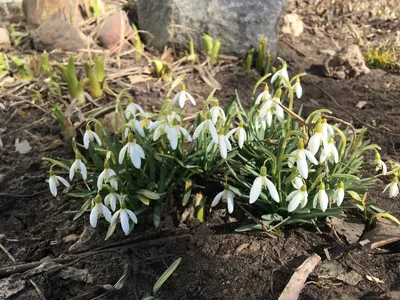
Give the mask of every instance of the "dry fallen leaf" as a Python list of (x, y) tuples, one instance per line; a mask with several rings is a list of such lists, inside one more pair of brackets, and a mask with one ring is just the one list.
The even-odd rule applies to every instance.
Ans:
[(365, 101), (359, 101), (356, 105), (357, 108), (361, 109), (369, 102)]
[(15, 141), (15, 145), (16, 151), (20, 153), (21, 154), (25, 154), (29, 152), (32, 148), (27, 140), (19, 141), (19, 139), (18, 137)]
[(366, 278), (370, 281), (381, 284), (384, 284), (385, 282), (375, 277), (368, 275), (366, 275)]

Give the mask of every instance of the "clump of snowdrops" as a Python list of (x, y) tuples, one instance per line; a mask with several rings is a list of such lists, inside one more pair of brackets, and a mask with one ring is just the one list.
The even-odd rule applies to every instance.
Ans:
[[(389, 172), (378, 151), (380, 147), (364, 139), (364, 129), (357, 133), (352, 125), (331, 115), (331, 111), (324, 109), (317, 110), (305, 117), (293, 110), (294, 102), (302, 98), (301, 73), (290, 79), (286, 63), (281, 59), (282, 67), (273, 74), (266, 74), (254, 86), (252, 99), (244, 99), (250, 108), (245, 109), (237, 93), (224, 108), (215, 96), (215, 89), (208, 97), (193, 123), (185, 120), (185, 107), (197, 105), (196, 100), (186, 89), (182, 75), (173, 81), (159, 112), (155, 114), (147, 112), (122, 91), (116, 100), (115, 117), (124, 119), (124, 125), (120, 128), (115, 124), (116, 132), (112, 134), (103, 128), (97, 119), (88, 119), (82, 140), (71, 143), (77, 157), (71, 162), (44, 158), (52, 163), (48, 180), (51, 193), (56, 196), (60, 185), (66, 186), (70, 197), (81, 197), (84, 203), (75, 218), (90, 211), (90, 225), (95, 228), (99, 221), (109, 223), (108, 238), (120, 223), (125, 235), (130, 233), (144, 214), (152, 215), (155, 226), (159, 225), (162, 214), (172, 206), (194, 204), (204, 213), (204, 195), (212, 196), (211, 207), (226, 205), (230, 214), (237, 210), (237, 202), (247, 206), (261, 218), (259, 223), (244, 226), (238, 230), (247, 230), (298, 223), (313, 223), (318, 217), (339, 216), (346, 209), (356, 209), (365, 210), (366, 204), (361, 198), (377, 176), (392, 175), (394, 180), (388, 186), (392, 198), (398, 194), (399, 167)], [(363, 155), (367, 151), (375, 151), (375, 162), (366, 162)], [(365, 168), (376, 164), (377, 175), (366, 176)], [(69, 174), (69, 181), (56, 174), (58, 168), (65, 168)], [(206, 189), (211, 183), (221, 187), (217, 190)], [(129, 102), (124, 108), (121, 104), (126, 98)], [(191, 195), (197, 192), (191, 202)]]

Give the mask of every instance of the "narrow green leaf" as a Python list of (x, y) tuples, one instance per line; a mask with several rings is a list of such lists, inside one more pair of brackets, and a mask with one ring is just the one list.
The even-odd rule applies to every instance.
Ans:
[(160, 225), (161, 217), (161, 211), (162, 209), (160, 205), (156, 205), (154, 206), (153, 215), (154, 213), (153, 217), (153, 221), (154, 225), (156, 228)]
[(185, 179), (185, 187), (184, 196), (182, 201), (182, 205), (185, 206), (186, 206), (190, 198), (192, 189), (192, 181), (189, 179)]
[(87, 199), (85, 203), (82, 206), (74, 217), (73, 220), (76, 220), (77, 219), (86, 212), (86, 211), (91, 205), (92, 199), (90, 198), (88, 199)]
[(158, 193), (154, 192), (144, 189), (139, 189), (141, 190), (137, 190), (137, 194), (141, 195), (151, 200), (156, 200), (160, 199), (161, 195)]
[(106, 240), (108, 240), (114, 232), (116, 228), (116, 225), (118, 224), (116, 224), (111, 225), (110, 223), (110, 225), (107, 232), (105, 239)]
[(178, 258), (161, 276), (156, 283), (153, 288), (153, 295), (157, 296), (159, 290), (168, 278), (169, 278), (179, 265), (181, 261), (181, 258)]
[(42, 160), (51, 162), (51, 163), (67, 170), (71, 169), (69, 168), (71, 167), (69, 167), (63, 163), (57, 160), (49, 158), (43, 157)]

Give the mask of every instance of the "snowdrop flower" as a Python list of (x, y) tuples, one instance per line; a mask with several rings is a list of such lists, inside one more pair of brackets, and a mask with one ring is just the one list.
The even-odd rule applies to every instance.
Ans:
[(95, 139), (97, 143), (101, 146), (101, 141), (99, 137), (96, 133), (91, 130), (89, 123), (87, 124), (86, 125), (86, 131), (83, 138), (84, 145), (85, 149), (88, 149), (89, 147), (89, 143)]
[(217, 123), (218, 119), (218, 118), (222, 118), (225, 123), (226, 118), (224, 110), (219, 106), (219, 102), (217, 100), (215, 104), (210, 110), (211, 118), (214, 125)]
[(121, 204), (120, 210), (119, 210), (112, 216), (111, 221), (111, 225), (115, 225), (119, 219), (121, 223), (121, 226), (126, 236), (127, 234), (128, 236), (130, 228), (129, 224), (129, 220), (132, 220), (136, 225), (138, 222), (138, 220), (135, 214), (130, 210), (126, 208), (126, 205), (124, 201)]
[(381, 157), (378, 151), (376, 149), (375, 152), (375, 160), (374, 162), (376, 166), (376, 171), (382, 169), (382, 175), (386, 175), (387, 171), (387, 167), (385, 163), (381, 160)]
[(139, 110), (140, 115), (145, 115), (145, 113), (143, 109), (138, 105), (134, 103), (129, 99), (129, 103), (127, 107), (126, 106), (125, 116), (127, 120), (130, 120), (131, 117), (136, 118), (136, 115)]
[(176, 94), (172, 100), (173, 105), (174, 104), (178, 101), (180, 108), (183, 109), (185, 104), (185, 102), (187, 99), (195, 106), (196, 106), (196, 102), (192, 96), (187, 92), (186, 93), (186, 89), (185, 85), (182, 84), (182, 90)]
[(97, 221), (99, 216), (103, 215), (107, 221), (108, 222), (112, 221), (111, 220), (111, 213), (109, 209), (102, 203), (102, 199), (100, 195), (97, 195), (94, 200), (95, 204), (92, 209), (90, 215), (90, 223), (93, 228), (95, 228), (97, 225)]
[(385, 193), (388, 188), (389, 190), (389, 197), (392, 198), (396, 197), (399, 193), (399, 187), (398, 178), (395, 176), (390, 184), (387, 185), (384, 190), (383, 193)]
[(206, 152), (207, 150), (207, 153), (211, 150), (214, 144), (216, 144), (218, 145), (220, 150), (220, 154), (223, 159), (226, 159), (227, 157), (227, 152), (232, 150), (232, 147), (228, 137), (223, 134), (223, 130), (221, 130), (218, 134), (218, 143), (216, 143), (212, 140), (208, 146)]
[(262, 188), (265, 187), (267, 188), (270, 194), (273, 199), (274, 200), (279, 203), (280, 199), (279, 200), (279, 195), (276, 188), (272, 182), (267, 178), (267, 170), (265, 166), (262, 166), (260, 170), (260, 174), (254, 181), (250, 191), (250, 198), (249, 203), (251, 204), (255, 202), (259, 197), (261, 193)]
[(323, 135), (322, 132), (322, 124), (320, 123), (318, 123), (315, 127), (314, 135), (309, 139), (309, 141), (307, 149), (314, 155), (317, 153), (322, 143), (324, 150), (327, 151), (328, 145), (327, 146), (327, 141)]
[(265, 101), (265, 100), (269, 100), (271, 99), (271, 95), (270, 95), (268, 86), (269, 85), (265, 84), (265, 87), (263, 92), (258, 95), (256, 99), (255, 104), (256, 105), (260, 104), (262, 100)]
[(334, 135), (334, 130), (331, 125), (328, 124), (326, 119), (324, 117), (322, 120), (322, 134), (324, 137), (326, 141), (328, 141), (330, 137)]
[(110, 193), (105, 197), (104, 201), (105, 205), (110, 206), (113, 212), (114, 212), (116, 208), (117, 200), (121, 203), (121, 196), (117, 193), (113, 187), (111, 187)]
[(167, 121), (168, 120), (163, 120), (161, 121), (156, 121), (151, 124), (148, 129), (151, 131), (155, 130), (154, 131), (153, 136), (153, 141), (157, 141), (163, 133), (165, 133), (168, 126)]
[(333, 203), (336, 203), (338, 207), (342, 204), (345, 194), (344, 187), (344, 183), (340, 181), (339, 186), (334, 193), (333, 197), (332, 198)]
[(109, 179), (113, 176), (116, 176), (116, 174), (114, 170), (110, 168), (109, 164), (110, 163), (106, 160), (104, 164), (104, 169), (99, 176), (97, 181), (97, 185), (98, 189), (100, 189), (103, 182), (107, 183), (109, 182), (112, 187), (114, 187), (115, 190), (118, 190), (118, 184), (117, 180), (113, 179)]
[(69, 175), (70, 180), (72, 180), (75, 174), (75, 172), (79, 171), (81, 174), (83, 179), (86, 181), (87, 177), (87, 170), (85, 164), (82, 162), (80, 154), (76, 154), (76, 158), (73, 164), (71, 165)]
[(230, 214), (233, 212), (234, 208), (234, 194), (230, 189), (228, 184), (226, 184), (224, 190), (216, 195), (211, 205), (211, 207), (215, 207), (220, 201), (221, 199), (227, 201), (228, 211)]
[[(133, 115), (130, 115), (130, 118), (128, 124), (130, 124), (134, 126), (134, 127), (142, 137), (145, 137), (145, 133), (143, 127), (142, 128), (142, 123), (136, 119)], [(126, 128), (124, 132), (124, 134), (125, 138), (126, 138), (130, 131), (130, 128)]]
[(334, 162), (337, 164), (339, 161), (339, 156), (338, 151), (335, 145), (334, 146), (334, 141), (333, 137), (330, 137), (329, 140), (329, 144), (328, 142), (327, 148), (322, 149), (320, 157), (320, 162), (322, 163), (328, 158), (333, 158)]
[(319, 188), (319, 190), (315, 196), (313, 202), (313, 208), (315, 209), (318, 203), (320, 204), (320, 208), (324, 213), (328, 207), (329, 201), (329, 200), (328, 196), (325, 190), (325, 186), (324, 183), (321, 182)]
[(201, 132), (207, 130), (210, 132), (212, 139), (215, 144), (218, 144), (219, 139), (218, 138), (218, 134), (214, 124), (211, 119), (207, 116), (206, 120), (201, 123), (196, 129), (193, 135), (193, 139), (197, 139)]
[(296, 83), (292, 86), (293, 90), (295, 93), (297, 98), (300, 99), (302, 95), (302, 86), (301, 86), (299, 77), (296, 78)]
[(176, 119), (174, 119), (171, 125), (167, 126), (166, 129), (166, 133), (172, 149), (174, 150), (176, 149), (178, 144), (178, 140), (181, 134), (182, 134), (187, 141), (191, 142), (192, 140), (191, 136), (185, 128), (181, 127)]
[(308, 166), (306, 158), (308, 158), (309, 161), (315, 165), (318, 165), (318, 161), (317, 161), (312, 153), (308, 150), (304, 149), (304, 143), (302, 139), (299, 139), (297, 146), (298, 146), (297, 150), (294, 151), (290, 154), (294, 156), (289, 157), (288, 164), (289, 168), (292, 168), (295, 162), (299, 173), (302, 178), (307, 179), (308, 177)]
[(48, 181), (50, 190), (52, 195), (55, 197), (57, 196), (57, 188), (60, 184), (58, 183), (61, 182), (65, 187), (69, 188), (70, 186), (70, 185), (64, 178), (55, 175), (52, 169), (50, 169), (50, 175)]
[(304, 183), (301, 188), (290, 193), (287, 198), (286, 201), (290, 201), (289, 205), (288, 206), (288, 212), (292, 212), (297, 209), (300, 204), (301, 204), (301, 208), (305, 207), (308, 201), (308, 196), (307, 187)]
[(132, 133), (130, 133), (128, 137), (128, 141), (126, 145), (122, 148), (119, 154), (119, 164), (122, 164), (126, 155), (130, 157), (132, 164), (136, 167), (134, 168), (140, 169), (141, 165), (141, 159), (145, 159), (145, 154), (142, 147), (135, 142), (137, 141), (135, 141)]
[(261, 106), (259, 114), (260, 119), (266, 119), (268, 125), (269, 127), (272, 123), (272, 112), (277, 116), (278, 120), (282, 123), (284, 120), (284, 113), (283, 109), (280, 105), (281, 89), (278, 89), (276, 93), (275, 94), (273, 99), (268, 100)]
[[(289, 76), (287, 70), (287, 63), (280, 59), (282, 63), (282, 68), (274, 73), (274, 74), (271, 79), (271, 84), (275, 82), (275, 80), (279, 77), (281, 77), (289, 81)], [(286, 81), (284, 80), (282, 80), (283, 85), (286, 86)]]
[(298, 189), (297, 190), (301, 189), (301, 188), (304, 184), (303, 179), (299, 176), (294, 177), (291, 181), (291, 182), (294, 188)]
[(238, 127), (235, 128), (229, 131), (229, 132), (227, 135), (228, 138), (232, 136), (234, 134), (238, 139), (238, 145), (241, 150), (243, 146), (245, 141), (247, 140), (247, 134), (244, 128), (243, 127), (243, 123), (241, 122)]

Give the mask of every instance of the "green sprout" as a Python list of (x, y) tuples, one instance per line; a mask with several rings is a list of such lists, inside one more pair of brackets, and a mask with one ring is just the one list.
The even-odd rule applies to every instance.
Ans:
[(53, 110), (54, 116), (55, 118), (59, 123), (61, 127), (61, 131), (66, 141), (68, 141), (72, 139), (75, 135), (75, 130), (73, 125), (69, 117), (66, 117), (65, 115), (59, 106), (55, 105), (52, 110)]
[(132, 26), (134, 33), (134, 40), (135, 48), (137, 52), (137, 59), (140, 59), (142, 55), (144, 49), (144, 45), (142, 44), (138, 30), (135, 24), (132, 24)]
[(248, 54), (246, 58), (245, 65), (245, 70), (248, 71), (251, 69), (253, 63), (254, 53), (254, 48), (252, 48)]
[(187, 58), (187, 59), (192, 65), (196, 63), (197, 57), (195, 53), (193, 38), (190, 35), (189, 40), (189, 50), (190, 52), (188, 57)]
[(5, 61), (3, 53), (0, 52), (0, 75), (5, 71), (8, 69), (7, 66), (7, 65)]
[(204, 51), (207, 55), (211, 55), (212, 54), (213, 44), (213, 38), (210, 36), (206, 34), (204, 34), (203, 37)]
[(11, 40), (13, 45), (18, 45), (20, 42), (23, 36), (21, 32), (16, 31), (14, 25), (11, 25), (10, 28), (10, 34)]
[(152, 290), (152, 296), (149, 296), (143, 299), (144, 300), (158, 300), (160, 299), (158, 295), (159, 290), (163, 285), (166, 281), (173, 273), (177, 268), (179, 265), (181, 261), (181, 258), (178, 258), (161, 276), (155, 284)]
[(84, 92), (85, 87), (90, 80), (86, 78), (80, 81), (78, 79), (74, 59), (70, 54), (67, 66), (62, 65), (58, 63), (56, 66), (62, 77), (65, 82), (66, 82), (70, 96), (77, 99), (79, 104), (85, 104), (86, 100)]
[(103, 96), (104, 92), (106, 77), (104, 69), (104, 60), (103, 58), (99, 58), (96, 56), (94, 56), (94, 62), (93, 64), (85, 63), (84, 66), (86, 74), (89, 80), (89, 86), (91, 93), (94, 98), (99, 98)]
[(17, 57), (15, 56), (11, 56), (10, 58), (17, 68), (17, 71), (20, 77), (24, 80), (28, 81), (32, 80), (32, 72), (29, 66), (27, 66), (25, 62)]
[(392, 47), (387, 43), (376, 48), (371, 48), (373, 47), (368, 48), (365, 59), (367, 66), (381, 69), (385, 70), (392, 71), (400, 70), (400, 64), (394, 47)]
[(204, 52), (209, 56), (210, 56), (212, 66), (213, 65), (217, 65), (218, 61), (218, 57), (221, 45), (221, 40), (219, 37), (215, 43), (213, 43), (213, 38), (210, 36), (206, 34), (203, 35)]

